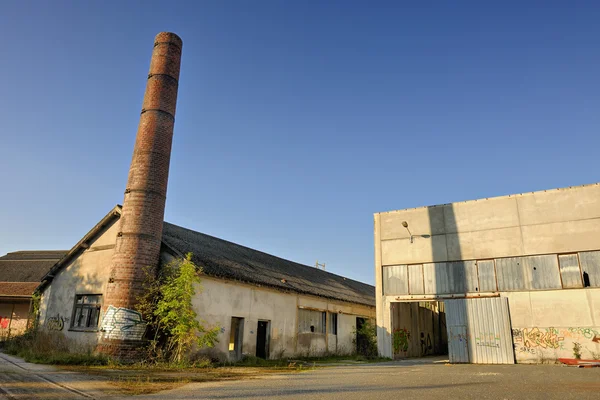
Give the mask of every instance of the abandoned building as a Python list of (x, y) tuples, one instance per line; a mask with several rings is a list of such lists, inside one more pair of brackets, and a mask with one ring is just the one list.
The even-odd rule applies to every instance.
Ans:
[(161, 263), (192, 253), (194, 263), (202, 269), (202, 290), (197, 292), (193, 302), (198, 315), (208, 327), (220, 327), (217, 347), (205, 351), (224, 359), (238, 359), (244, 354), (267, 358), (295, 355), (318, 355), (325, 352), (352, 353), (356, 347), (355, 327), (375, 317), (375, 287), (307, 266), (299, 264), (181, 227), (163, 222), (182, 46), (182, 41), (177, 35), (163, 32), (156, 36), (138, 131), (123, 206), (116, 206), (89, 231), (48, 273), (39, 287), (41, 294), (39, 322), (46, 329), (58, 330), (75, 341), (120, 358), (130, 357), (143, 342), (146, 324), (135, 308), (138, 295), (144, 291), (143, 283), (147, 266), (158, 268)]
[[(248, 354), (264, 358), (295, 355), (319, 355), (326, 351), (345, 354), (354, 352), (356, 344), (354, 333), (356, 324), (375, 317), (375, 287), (312, 267), (303, 265), (165, 222), (163, 226), (160, 257), (163, 263), (192, 252), (194, 264), (202, 267), (201, 287), (194, 300), (195, 310), (208, 326), (220, 328), (219, 341), (214, 349), (206, 349), (209, 354), (232, 360)], [(101, 310), (109, 279), (107, 269), (114, 254), (122, 208), (117, 205), (61, 259), (49, 272), (40, 287), (42, 294), (40, 320), (49, 329), (60, 330), (68, 337), (93, 347), (104, 337), (141, 340), (146, 327), (139, 314), (131, 309), (109, 307), (103, 314)]]
[(532, 363), (558, 359), (566, 363), (574, 360), (600, 359), (600, 184), (588, 185), (380, 213), (374, 215), (378, 348), (381, 355), (395, 358), (448, 353), (451, 362), (466, 363)]
[(36, 288), (40, 283), (43, 277), (57, 261), (65, 255), (67, 251), (18, 251), (9, 253), (4, 256), (0, 257), (0, 340), (23, 333), (29, 324), (32, 296)]

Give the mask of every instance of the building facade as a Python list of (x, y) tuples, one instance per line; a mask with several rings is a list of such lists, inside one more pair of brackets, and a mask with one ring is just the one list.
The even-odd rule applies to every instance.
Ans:
[[(300, 264), (164, 222), (160, 258), (163, 264), (192, 252), (194, 264), (201, 268), (201, 285), (197, 286), (193, 306), (206, 327), (216, 327), (220, 329), (216, 346), (199, 352), (224, 360), (237, 360), (246, 354), (266, 358), (276, 358), (292, 356), (318, 356), (326, 353), (347, 354), (356, 352), (356, 326), (365, 320), (375, 320), (375, 287), (312, 267)], [(39, 321), (42, 328), (61, 332), (83, 349), (94, 349), (108, 340), (117, 340), (138, 342), (144, 338), (146, 324), (135, 309), (107, 305), (105, 297), (110, 278), (108, 271), (115, 251), (122, 209), (117, 205), (57, 263), (44, 278), (40, 286), (41, 298)]]
[(451, 362), (492, 363), (541, 362), (559, 360), (600, 359), (600, 184), (588, 185), (380, 213), (374, 215), (376, 292), (377, 302), (378, 347), (382, 355), (396, 358), (448, 352)]

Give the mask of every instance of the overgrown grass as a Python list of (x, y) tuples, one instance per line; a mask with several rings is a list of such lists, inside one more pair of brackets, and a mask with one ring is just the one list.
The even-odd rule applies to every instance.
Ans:
[(7, 353), (22, 358), (28, 362), (44, 364), (63, 365), (107, 365), (111, 362), (107, 356), (95, 353), (88, 348), (76, 344), (60, 333), (39, 330), (27, 332), (23, 335), (12, 338), (0, 343), (0, 348)]

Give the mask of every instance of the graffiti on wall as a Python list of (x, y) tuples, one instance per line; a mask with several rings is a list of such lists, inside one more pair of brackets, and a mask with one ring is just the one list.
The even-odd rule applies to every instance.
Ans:
[(513, 336), (515, 344), (522, 344), (523, 347), (529, 348), (558, 349), (562, 347), (562, 342), (565, 338), (561, 335), (559, 331), (552, 327), (541, 330), (537, 327), (532, 328), (513, 329)]
[(0, 316), (0, 328), (3, 329), (8, 329), (8, 328), (10, 324), (10, 318), (8, 317), (4, 317)]
[(428, 332), (426, 338), (424, 332), (421, 332), (420, 336), (421, 336), (420, 342), (421, 346), (421, 355), (423, 356), (428, 354), (433, 348), (430, 335)]
[(56, 314), (56, 316), (48, 317), (45, 324), (46, 329), (54, 331), (61, 331), (64, 329), (65, 323), (69, 321), (71, 319), (60, 316), (60, 314)]
[(396, 328), (393, 333), (393, 343), (394, 353), (407, 352), (409, 347), (410, 333), (407, 329), (403, 328)]
[(476, 346), (485, 347), (500, 348), (500, 335), (494, 332), (489, 333), (481, 333), (475, 338), (475, 342)]
[[(543, 356), (546, 354), (556, 356), (555, 350), (561, 351), (563, 355), (572, 354), (581, 356), (581, 351), (587, 351), (595, 358), (597, 353), (591, 348), (584, 343), (595, 342), (591, 344), (600, 342), (600, 334), (597, 329), (586, 327), (576, 327), (562, 328), (558, 329), (553, 327), (545, 328), (534, 327), (532, 328), (526, 328), (512, 329), (515, 352), (521, 353), (525, 356), (530, 355)], [(545, 352), (553, 351), (549, 354)]]
[(137, 311), (125, 308), (117, 308), (111, 305), (107, 309), (101, 324), (101, 330), (107, 338), (125, 340), (141, 340), (146, 330), (146, 323), (143, 319), (141, 314)]

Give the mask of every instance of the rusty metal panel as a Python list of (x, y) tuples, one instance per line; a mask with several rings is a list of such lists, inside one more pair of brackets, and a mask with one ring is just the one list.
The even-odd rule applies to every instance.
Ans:
[(446, 301), (447, 323), (448, 327), (450, 362), (468, 362), (480, 364), (514, 364), (514, 352), (508, 307), (508, 299), (500, 297), (493, 298), (457, 299)]
[(449, 289), (448, 267), (446, 262), (439, 263), (433, 263), (423, 264), (423, 269), (425, 285), (424, 289), (426, 294), (444, 294), (451, 293)]
[(526, 280), (526, 288), (533, 290), (554, 289), (558, 289), (562, 288), (560, 278), (560, 274), (557, 255), (547, 255), (523, 257)]
[(424, 285), (423, 266), (424, 265), (420, 264), (415, 265), (408, 265), (409, 289), (409, 294), (424, 294)]
[(558, 256), (563, 288), (579, 288), (583, 287), (581, 272), (579, 264), (579, 260), (577, 254), (567, 254), (563, 255)]
[(395, 266), (389, 266), (383, 267), (383, 289), (384, 295), (408, 295), (408, 286), (407, 265), (397, 265)]
[(513, 257), (509, 258), (500, 258), (495, 260), (496, 268), (498, 291), (517, 291), (526, 289), (523, 262), (521, 257)]
[(478, 288), (476, 262), (474, 261), (457, 261), (457, 262), (448, 262), (448, 272), (450, 293), (455, 293), (455, 294), (471, 292), (476, 292), (477, 286)]
[(479, 281), (479, 292), (493, 292), (497, 291), (496, 275), (495, 272), (494, 260), (483, 260), (481, 261), (477, 261), (477, 265)]
[(580, 252), (579, 256), (584, 283), (584, 287), (589, 283), (589, 287), (600, 287), (600, 251), (593, 251), (591, 252)]

